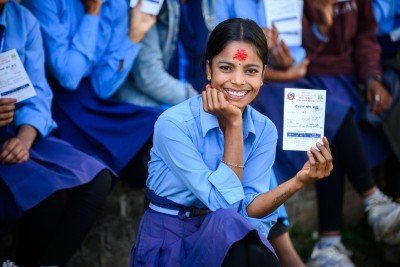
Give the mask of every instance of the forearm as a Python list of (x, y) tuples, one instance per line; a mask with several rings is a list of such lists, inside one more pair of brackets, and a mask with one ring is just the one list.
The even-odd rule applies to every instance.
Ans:
[(18, 131), (17, 138), (21, 140), (26, 146), (28, 150), (30, 149), (32, 145), (38, 134), (36, 130), (36, 129), (29, 125), (22, 125), (19, 129)]
[(300, 182), (295, 177), (281, 184), (273, 190), (265, 192), (257, 197), (248, 205), (247, 210), (248, 216), (257, 218), (261, 218), (269, 214), (275, 210), (297, 192), (304, 187), (304, 184)]
[(240, 181), (242, 181), (243, 173), (243, 164), (244, 166), (243, 157), (243, 140), (242, 125), (242, 121), (226, 125), (225, 132), (225, 141), (224, 148), (223, 161), (235, 172), (238, 177)]

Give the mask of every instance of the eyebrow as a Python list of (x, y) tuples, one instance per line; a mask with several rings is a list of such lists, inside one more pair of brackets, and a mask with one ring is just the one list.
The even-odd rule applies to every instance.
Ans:
[[(225, 60), (221, 60), (216, 63), (218, 64), (224, 64), (233, 65), (231, 66), (236, 65), (233, 62)], [(256, 67), (260, 68), (262, 67), (258, 64), (254, 63), (253, 64), (249, 63), (251, 64), (247, 64), (243, 66), (250, 67)]]

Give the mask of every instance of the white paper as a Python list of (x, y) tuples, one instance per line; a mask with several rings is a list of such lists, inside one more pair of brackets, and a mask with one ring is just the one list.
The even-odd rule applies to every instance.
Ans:
[[(140, 10), (144, 13), (150, 14), (153, 15), (158, 15), (164, 1), (165, 0), (142, 0)], [(138, 0), (130, 0), (130, 7), (133, 8), (138, 4)]]
[(16, 50), (17, 49), (13, 49), (6, 52), (0, 54), (0, 98), (13, 98), (17, 99), (17, 102), (27, 99), (36, 95), (36, 92), (29, 78)]
[(303, 0), (264, 0), (264, 4), (266, 17), (267, 27), (272, 28), (272, 23), (276, 26), (279, 32), (279, 37), (289, 46), (297, 46), (301, 45), (302, 41), (301, 37), (302, 35), (302, 24)]
[(315, 146), (317, 142), (322, 142), (322, 138), (324, 135), (324, 127), (326, 104), (326, 90), (306, 89), (285, 88), (284, 110), (283, 127), (283, 150), (306, 151)]
[(130, 7), (132, 8), (136, 7), (136, 6), (138, 2), (138, 0), (130, 0)]

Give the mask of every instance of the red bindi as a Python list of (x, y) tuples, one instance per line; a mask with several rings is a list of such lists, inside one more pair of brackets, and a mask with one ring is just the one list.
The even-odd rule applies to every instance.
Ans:
[(247, 59), (248, 55), (249, 54), (247, 54), (245, 49), (238, 49), (235, 54), (233, 58), (234, 60), (236, 59), (240, 61), (243, 61)]

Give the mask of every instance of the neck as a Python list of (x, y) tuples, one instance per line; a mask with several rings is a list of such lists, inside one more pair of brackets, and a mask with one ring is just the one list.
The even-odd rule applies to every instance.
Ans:
[(1, 15), (4, 9), (5, 4), (0, 4), (0, 13)]

